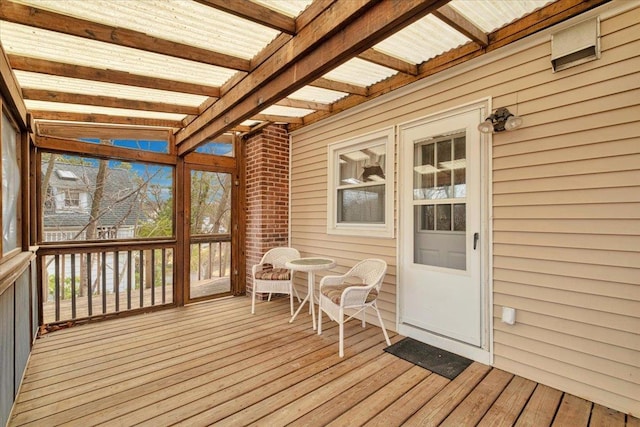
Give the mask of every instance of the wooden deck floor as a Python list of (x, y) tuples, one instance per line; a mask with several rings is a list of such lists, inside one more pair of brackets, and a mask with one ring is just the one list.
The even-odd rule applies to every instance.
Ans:
[[(218, 425), (378, 426), (419, 425), (545, 426), (550, 424), (572, 426), (640, 426), (637, 419), (485, 365), (474, 363), (455, 379), (451, 381), (383, 352), (385, 345), (379, 328), (370, 325), (364, 330), (356, 320), (346, 326), (345, 358), (338, 358), (337, 329), (334, 323), (325, 323), (322, 337), (314, 334), (309, 314), (299, 316), (293, 324), (289, 323), (288, 300), (282, 299), (257, 304), (256, 315), (250, 315), (250, 298), (238, 297), (105, 322), (89, 324), (55, 332), (37, 340), (9, 426), (27, 425), (48, 426), (138, 425), (159, 426), (176, 424), (185, 426)], [(393, 343), (402, 337), (392, 336)]]

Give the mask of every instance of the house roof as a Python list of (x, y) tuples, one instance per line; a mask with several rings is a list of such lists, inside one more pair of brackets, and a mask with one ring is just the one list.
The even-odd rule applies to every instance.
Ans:
[(303, 126), (507, 44), (607, 1), (547, 0), (253, 0), (249, 1), (205, 0), (70, 1), (48, 0), (1, 0), (0, 5), (0, 40), (22, 91), (26, 107), (37, 122), (82, 122), (168, 128), (175, 134), (178, 154), (186, 154), (201, 144), (228, 132), (245, 132), (266, 122), (286, 122), (293, 128)]
[[(92, 199), (96, 186), (98, 171), (97, 165), (87, 164), (77, 164), (62, 162), (56, 162), (49, 180), (49, 187), (55, 188), (58, 193), (70, 190), (88, 194), (88, 208), (84, 209), (57, 210), (46, 211), (43, 216), (45, 229), (74, 228), (83, 228), (90, 222), (90, 214)], [(108, 167), (106, 176), (100, 212), (96, 223), (97, 227), (134, 226), (146, 217), (140, 209), (140, 198), (137, 191), (138, 186), (132, 181), (128, 170), (115, 167)], [(45, 177), (49, 162), (44, 161), (41, 168)]]

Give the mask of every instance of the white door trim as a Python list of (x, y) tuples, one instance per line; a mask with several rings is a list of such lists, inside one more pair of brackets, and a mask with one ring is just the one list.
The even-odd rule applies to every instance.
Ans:
[[(405, 324), (401, 323), (401, 294), (403, 290), (402, 268), (397, 268), (398, 282), (396, 298), (396, 323), (398, 332), (402, 335), (415, 337), (421, 341), (485, 364), (493, 365), (493, 287), (491, 271), (493, 254), (492, 249), (493, 232), (492, 221), (492, 139), (491, 135), (481, 135), (480, 165), (481, 185), (481, 212), (480, 216), (481, 224), (481, 237), (480, 242), (482, 250), (481, 267), (481, 309), (482, 329), (481, 346), (477, 347)], [(398, 124), (396, 129), (397, 143), (400, 144), (400, 127), (418, 123), (426, 123), (473, 110), (481, 109), (484, 117), (488, 116), (492, 108), (491, 98), (485, 98), (453, 108), (406, 122)], [(403, 212), (407, 207), (402, 205), (398, 197), (398, 236), (396, 240), (397, 266), (401, 265), (402, 259), (406, 259), (401, 242), (401, 237), (407, 228), (411, 229), (410, 225), (402, 223)], [(398, 164), (397, 170), (402, 170), (403, 165)], [(402, 161), (398, 154), (398, 162)]]

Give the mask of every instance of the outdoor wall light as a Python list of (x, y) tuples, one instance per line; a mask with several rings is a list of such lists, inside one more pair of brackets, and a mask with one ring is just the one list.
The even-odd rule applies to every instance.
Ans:
[(507, 131), (513, 130), (521, 126), (523, 121), (522, 118), (514, 115), (505, 107), (500, 107), (491, 115), (478, 125), (478, 129), (481, 133), (490, 134), (488, 133)]

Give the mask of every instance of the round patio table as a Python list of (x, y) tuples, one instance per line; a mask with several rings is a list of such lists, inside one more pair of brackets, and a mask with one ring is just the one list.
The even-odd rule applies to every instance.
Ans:
[(297, 310), (291, 318), (289, 323), (293, 322), (306, 302), (309, 302), (310, 309), (312, 316), (313, 329), (316, 330), (316, 320), (314, 306), (314, 284), (315, 280), (314, 273), (315, 271), (331, 269), (336, 266), (335, 260), (326, 258), (310, 257), (291, 260), (285, 264), (286, 268), (297, 271), (308, 272), (308, 293), (301, 303)]

